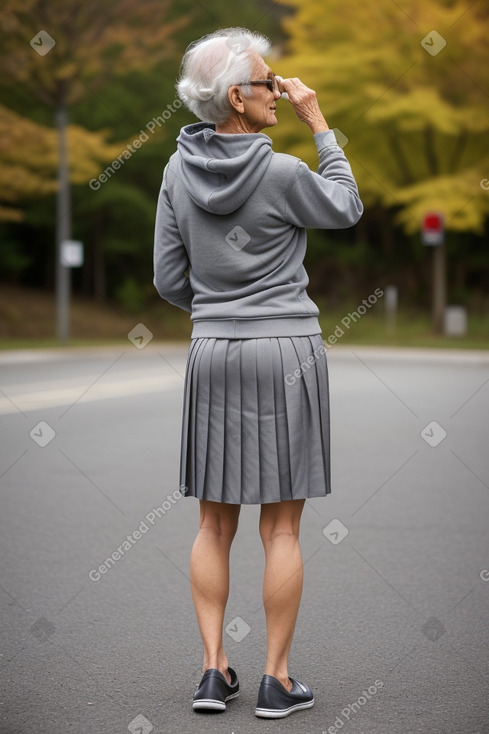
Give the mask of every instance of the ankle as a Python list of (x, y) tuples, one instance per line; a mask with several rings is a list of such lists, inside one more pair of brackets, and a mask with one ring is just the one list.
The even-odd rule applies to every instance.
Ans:
[(211, 665), (203, 666), (202, 673), (209, 669), (217, 669), (221, 673), (228, 684), (231, 684), (232, 678), (227, 665), (221, 665), (215, 664), (217, 665)]
[(265, 674), (270, 675), (277, 679), (289, 692), (292, 688), (292, 684), (287, 674), (284, 675), (282, 668), (280, 673), (275, 669), (265, 669)]
[(287, 677), (288, 678), (279, 677), (281, 678), (277, 678), (281, 684), (285, 687), (288, 692), (292, 689), (293, 685), (289, 678)]
[(222, 658), (215, 659), (217, 658), (209, 658), (204, 660), (202, 668), (203, 673), (209, 669), (216, 669), (220, 671), (223, 675), (227, 673), (228, 667), (228, 661), (226, 657)]

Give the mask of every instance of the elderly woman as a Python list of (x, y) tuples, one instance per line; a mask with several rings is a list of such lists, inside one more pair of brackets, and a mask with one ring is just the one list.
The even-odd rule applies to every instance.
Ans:
[[(239, 695), (239, 681), (223, 649), (223, 625), (229, 589), (229, 554), (242, 504), (260, 504), (259, 530), (265, 553), (263, 594), (267, 634), (267, 653), (255, 715), (275, 719), (314, 705), (311, 688), (288, 675), (288, 659), (304, 581), (298, 528), (305, 500), (330, 494), (329, 400), (327, 367), (316, 305), (307, 294), (308, 277), (303, 265), (306, 248), (306, 228), (347, 228), (358, 222), (363, 209), (350, 166), (320, 110), (315, 93), (296, 78), (277, 78), (263, 58), (271, 52), (269, 39), (240, 28), (217, 31), (193, 43), (184, 54), (177, 94), (201, 122), (181, 128), (177, 149), (165, 168), (157, 209), (154, 252), (155, 286), (163, 299), (191, 313), (192, 331), (185, 377), (180, 466), (181, 492), (200, 500), (200, 527), (191, 553), (190, 572), (192, 596), (203, 644), (202, 678), (193, 698), (193, 710), (225, 710), (227, 701)], [(317, 173), (298, 158), (272, 151), (272, 140), (260, 130), (277, 125), (277, 101), (287, 97), (298, 118), (310, 128), (320, 157)]]

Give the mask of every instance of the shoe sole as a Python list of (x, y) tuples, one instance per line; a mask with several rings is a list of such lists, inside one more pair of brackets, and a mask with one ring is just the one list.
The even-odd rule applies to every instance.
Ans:
[(255, 714), (257, 717), (268, 718), (283, 718), (299, 710), (304, 709), (311, 708), (314, 704), (314, 699), (311, 701), (304, 702), (302, 703), (298, 703), (285, 709), (277, 709), (255, 708)]
[(193, 702), (192, 708), (195, 710), (209, 710), (222, 711), (226, 709), (226, 702), (230, 700), (239, 696), (240, 692), (232, 694), (227, 697), (224, 702), (219, 700), (211, 699), (200, 699)]

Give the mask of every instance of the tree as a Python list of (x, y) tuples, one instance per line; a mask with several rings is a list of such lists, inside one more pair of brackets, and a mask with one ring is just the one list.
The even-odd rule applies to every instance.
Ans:
[[(453, 248), (457, 246), (456, 233), (483, 234), (489, 210), (489, 196), (486, 188), (489, 168), (487, 137), (489, 130), (488, 84), (489, 80), (489, 48), (487, 41), (488, 5), (467, 0), (405, 0), (401, 3), (383, 0), (373, 3), (358, 3), (351, 0), (287, 0), (278, 0), (297, 11), (283, 22), (290, 38), (278, 71), (284, 76), (300, 76), (315, 89), (330, 126), (338, 129), (356, 177), (368, 213), (380, 215), (386, 251), (393, 251), (394, 230), (384, 212), (391, 211), (391, 220), (411, 238), (419, 233), (425, 212), (442, 212)], [(299, 130), (285, 109), (281, 125), (271, 136), (289, 141), (288, 150), (312, 162), (307, 132)], [(440, 332), (444, 306), (443, 285), (436, 309), (435, 328)], [(445, 244), (435, 251), (435, 261), (443, 273)], [(437, 282), (446, 282), (443, 275)]]
[[(0, 104), (0, 221), (21, 221), (24, 215), (22, 206), (26, 201), (42, 197), (57, 190), (56, 174), (58, 163), (58, 155), (56, 133), (54, 129), (35, 123)], [(70, 153), (70, 178), (73, 183), (84, 183), (99, 174), (101, 164), (108, 162), (119, 152), (120, 145), (106, 143), (107, 132), (90, 132), (77, 125), (70, 125), (67, 131)]]
[[(287, 11), (270, 0), (252, 0), (233, 7), (226, 0), (206, 0), (205, 4), (197, 4), (191, 0), (180, 0), (167, 8), (165, 22), (172, 25), (171, 44), (175, 52), (156, 62), (141, 50), (140, 63), (104, 71), (80, 89), (86, 93), (70, 102), (70, 119), (90, 131), (108, 130), (107, 140), (120, 141), (118, 149), (109, 162), (127, 148), (152, 118), (162, 114), (169, 104), (173, 111), (162, 127), (157, 127), (147, 143), (96, 191), (86, 185), (87, 178), (75, 187), (71, 169), (73, 227), (74, 237), (85, 242), (85, 258), (83, 267), (73, 275), (74, 288), (101, 300), (117, 296), (125, 280), (134, 277), (146, 300), (152, 299), (152, 245), (155, 205), (163, 168), (175, 148), (175, 141), (181, 126), (196, 120), (183, 106), (177, 109), (175, 84), (182, 54), (189, 42), (218, 28), (238, 25), (258, 30), (277, 39), (283, 38), (278, 19)], [(4, 251), (6, 240), (11, 241), (14, 249), (30, 261), (31, 266), (23, 272), (24, 281), (50, 288), (52, 284), (51, 267), (52, 249), (46, 247), (50, 237), (52, 197), (26, 200), (24, 222), (16, 227), (3, 227), (0, 234)], [(39, 57), (24, 40), (15, 64), (10, 61), (10, 52), (3, 57), (3, 65), (10, 70), (10, 85), (5, 86), (3, 98), (6, 105), (38, 123), (51, 124), (52, 109), (34, 95), (27, 81), (29, 75), (24, 67), (25, 84), (15, 72), (20, 66)], [(153, 28), (143, 31), (142, 26), (135, 39), (152, 36)], [(99, 8), (92, 4), (94, 22), (98, 22)], [(128, 33), (124, 43), (134, 45), (134, 36)], [(40, 61), (48, 62), (57, 45)], [(69, 142), (70, 166), (72, 170), (73, 151)], [(43, 234), (34, 243), (32, 231)], [(80, 165), (83, 160), (83, 148), (78, 147)], [(92, 43), (90, 53), (100, 53)], [(56, 20), (63, 23), (64, 14)], [(21, 138), (15, 142), (22, 148)], [(100, 170), (90, 175), (96, 177)], [(36, 32), (42, 27), (37, 23)]]
[[(45, 156), (47, 149), (52, 155), (54, 139), (51, 130), (18, 115), (2, 105), (0, 111), (0, 221), (21, 221), (23, 212), (18, 206), (18, 202), (27, 197), (40, 196), (56, 189), (55, 176), (55, 162), (49, 163)], [(51, 176), (47, 176), (48, 170)]]
[[(2, 47), (1, 56), (7, 68), (7, 82), (23, 83), (44, 102), (54, 108), (59, 144), (57, 212), (57, 303), (66, 304), (69, 296), (69, 270), (61, 262), (61, 243), (71, 237), (71, 213), (66, 132), (69, 105), (84, 96), (88, 90), (99, 88), (114, 74), (147, 67), (174, 53), (172, 34), (187, 22), (187, 18), (178, 18), (169, 23), (164, 20), (172, 0), (105, 0), (103, 4), (73, 0), (13, 0), (8, 7), (0, 10), (0, 19), (7, 34)], [(67, 341), (69, 331), (66, 305), (58, 309), (58, 339)]]
[[(285, 56), (280, 60), (280, 72), (284, 75), (302, 76), (315, 88), (328, 120), (348, 138), (348, 152), (367, 207), (377, 204), (396, 210), (396, 220), (409, 235), (420, 231), (423, 214), (428, 210), (442, 211), (448, 230), (482, 233), (489, 210), (489, 195), (480, 185), (489, 170), (488, 131), (489, 48), (487, 41), (488, 6), (464, 0), (407, 0), (401, 5), (390, 0), (359, 4), (351, 0), (328, 0), (327, 7), (322, 0), (278, 0), (296, 9), (294, 16), (283, 21), (290, 36)], [(293, 140), (293, 149), (300, 156), (310, 156), (306, 133), (300, 137), (286, 124), (277, 129), (276, 137), (287, 136)]]

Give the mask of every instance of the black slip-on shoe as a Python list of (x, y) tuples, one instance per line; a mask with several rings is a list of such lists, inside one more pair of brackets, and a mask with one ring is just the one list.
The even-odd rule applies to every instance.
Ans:
[(236, 672), (232, 668), (228, 667), (228, 671), (231, 676), (231, 684), (228, 684), (223, 674), (218, 670), (213, 668), (206, 670), (193, 697), (193, 710), (205, 710), (224, 711), (226, 708), (226, 702), (239, 696), (239, 684)]
[(268, 718), (283, 718), (296, 711), (314, 706), (314, 698), (311, 689), (305, 684), (290, 677), (289, 678), (293, 685), (290, 692), (286, 689), (278, 679), (269, 675), (264, 675), (262, 679), (259, 691), (257, 705), (255, 709), (255, 715), (259, 717)]

